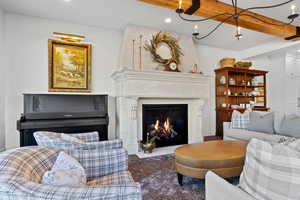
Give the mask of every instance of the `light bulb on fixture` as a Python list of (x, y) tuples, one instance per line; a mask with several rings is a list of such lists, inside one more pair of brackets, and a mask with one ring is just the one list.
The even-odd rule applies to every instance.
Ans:
[(292, 15), (296, 14), (296, 6), (294, 5), (292, 5), (291, 8)]
[(241, 27), (238, 26), (237, 29), (237, 33), (240, 34), (241, 34)]
[(292, 15), (288, 16), (288, 19), (294, 20), (295, 19), (300, 16), (299, 15), (299, 14), (296, 13), (296, 7), (297, 6), (293, 5), (291, 7), (291, 14)]
[(179, 0), (179, 9), (182, 9), (182, 0)]
[(184, 13), (184, 9), (182, 8), (183, 0), (179, 0), (178, 7), (176, 10), (177, 13), (180, 14)]
[(238, 26), (237, 28), (235, 37), (239, 40), (242, 39), (243, 35), (241, 33), (241, 27)]
[(194, 27), (193, 36), (198, 36), (199, 34), (199, 30), (198, 25), (195, 25)]

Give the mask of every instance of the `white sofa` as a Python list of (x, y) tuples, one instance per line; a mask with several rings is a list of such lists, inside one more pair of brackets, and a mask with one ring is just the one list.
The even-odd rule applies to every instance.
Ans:
[(210, 171), (206, 175), (205, 181), (206, 189), (206, 200), (255, 200), (255, 199), (238, 187), (231, 184), (222, 178)]
[[(252, 138), (256, 138), (262, 140), (272, 142), (277, 142), (283, 137), (290, 138), (287, 136), (285, 136), (279, 133), (283, 131), (281, 127), (283, 120), (283, 119), (288, 120), (286, 117), (290, 116), (294, 116), (296, 114), (287, 114), (287, 115), (277, 112), (273, 112), (275, 113), (274, 122), (274, 128), (275, 134), (269, 134), (260, 132), (250, 131), (242, 129), (232, 129), (231, 127), (231, 123), (229, 122), (224, 122), (223, 125), (223, 140), (227, 140), (250, 141)], [(295, 129), (298, 130), (300, 129)]]

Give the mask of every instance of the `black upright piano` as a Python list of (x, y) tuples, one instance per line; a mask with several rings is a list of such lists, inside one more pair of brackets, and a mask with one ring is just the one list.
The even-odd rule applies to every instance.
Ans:
[(108, 95), (94, 95), (64, 94), (24, 94), (24, 110), (19, 121), (17, 121), (17, 128), (20, 133), (20, 147), (27, 146), (37, 145), (37, 144), (32, 134), (37, 131), (52, 131), (62, 133), (80, 133), (96, 131), (99, 133), (100, 141), (108, 139), (108, 126), (109, 122), (108, 109)]

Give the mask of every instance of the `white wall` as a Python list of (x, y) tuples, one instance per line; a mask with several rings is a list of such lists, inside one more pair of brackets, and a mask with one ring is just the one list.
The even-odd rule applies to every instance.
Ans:
[(278, 53), (273, 53), (269, 55), (264, 55), (251, 58), (251, 61), (255, 64), (255, 68), (269, 71), (267, 78), (267, 98), (268, 106), (271, 110), (275, 112), (276, 119), (275, 128), (278, 129), (280, 124), (281, 118), (286, 114), (295, 113), (297, 108), (297, 100), (296, 96), (297, 88), (293, 80), (290, 75), (292, 70), (295, 66), (295, 61), (289, 56), (288, 56), (286, 52), (276, 52)]
[(207, 132), (205, 135), (215, 135), (216, 129), (216, 116), (215, 107), (216, 109), (215, 102), (215, 74), (214, 70), (218, 68), (219, 68), (219, 61), (223, 58), (228, 57), (232, 57), (238, 59), (239, 59), (239, 55), (238, 52), (224, 49), (221, 49), (213, 47), (201, 45), (197, 45), (197, 50), (199, 55), (200, 67), (201, 71), (206, 75), (212, 76), (211, 89), (211, 100), (210, 105), (213, 105), (210, 107), (204, 106), (204, 113), (210, 113), (210, 116), (204, 116), (204, 121), (210, 124), (208, 125), (210, 126), (204, 126), (204, 128), (209, 127), (211, 128), (209, 129), (203, 130)]
[(275, 52), (282, 52), (287, 50), (285, 49), (295, 48), (293, 47), (299, 46), (300, 42), (300, 41), (288, 41), (281, 39), (280, 41), (278, 38), (278, 40), (262, 44), (239, 52), (240, 58), (245, 59), (256, 57), (266, 56), (271, 54)]
[[(155, 35), (162, 30), (150, 28), (137, 26), (130, 25), (132, 26), (128, 26), (124, 32), (124, 38), (122, 43), (120, 60), (119, 65), (120, 68), (129, 68), (129, 69), (133, 68), (133, 40), (135, 40), (135, 55), (134, 59), (135, 69), (139, 69), (139, 63), (140, 55), (139, 57), (140, 37), (142, 34), (142, 40), (142, 70), (156, 70), (164, 67), (160, 64), (154, 61), (150, 52), (144, 49), (144, 44), (149, 43), (152, 39), (154, 35)], [(180, 58), (182, 63), (178, 67), (181, 72), (190, 72), (194, 64), (199, 65), (199, 57), (197, 52), (196, 47), (191, 37), (176, 33), (164, 31), (166, 32), (178, 40), (179, 45), (183, 54)], [(167, 49), (166, 51), (162, 51), (163, 54), (165, 52), (170, 53)]]
[(5, 71), (5, 67), (6, 67), (4, 63), (5, 63), (4, 58), (5, 60), (4, 51), (4, 12), (3, 12), (0, 7), (0, 151), (4, 149), (5, 147), (5, 133), (4, 128), (5, 130), (4, 123), (5, 111), (4, 107), (5, 89), (5, 74), (4, 76)]
[(118, 31), (73, 24), (55, 21), (12, 14), (6, 14), (6, 22), (7, 48), (9, 56), (9, 71), (7, 75), (9, 77), (7, 99), (6, 105), (7, 111), (5, 122), (6, 122), (6, 147), (11, 148), (19, 146), (19, 134), (16, 130), (16, 122), (23, 110), (23, 104), (22, 93), (27, 92), (46, 92), (48, 89), (48, 45), (47, 41), (52, 32), (75, 33), (85, 35), (93, 45), (93, 69), (92, 86), (93, 92), (113, 95), (113, 82), (110, 76), (116, 67), (119, 55), (119, 51), (122, 37), (122, 33)]

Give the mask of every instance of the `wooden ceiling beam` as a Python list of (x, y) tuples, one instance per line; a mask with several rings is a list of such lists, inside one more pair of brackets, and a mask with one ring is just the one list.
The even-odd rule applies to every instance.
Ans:
[[(262, 22), (247, 16), (239, 16), (239, 26), (244, 28), (263, 33), (282, 38), (286, 39), (293, 36), (296, 37), (291, 40), (295, 41), (300, 40), (300, 36), (296, 26), (292, 25), (284, 26), (276, 26), (268, 24)], [(205, 18), (221, 14), (226, 12), (227, 13), (234, 14), (234, 9), (232, 5), (221, 2), (214, 0), (201, 0), (201, 8), (194, 13), (195, 16), (199, 16)], [(174, 11), (178, 8), (178, 0), (138, 0), (138, 1), (170, 9)], [(275, 24), (281, 24), (284, 22), (268, 17), (249, 11), (245, 11), (243, 14), (251, 15), (259, 18), (267, 22)], [(186, 10), (191, 7), (193, 1), (189, 0), (184, 0), (182, 6), (183, 9)], [(213, 19), (220, 22), (229, 17), (227, 16), (220, 16), (218, 17)], [(235, 22), (233, 18), (229, 18), (225, 23), (235, 25)], [(238, 11), (242, 11), (244, 9), (238, 8)]]

